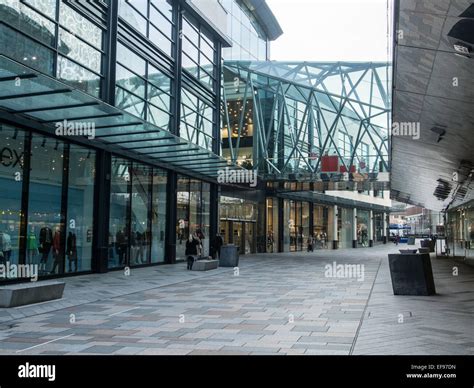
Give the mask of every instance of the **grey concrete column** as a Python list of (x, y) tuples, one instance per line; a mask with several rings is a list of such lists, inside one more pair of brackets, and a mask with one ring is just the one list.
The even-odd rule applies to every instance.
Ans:
[(353, 241), (353, 248), (356, 248), (357, 246), (357, 208), (354, 208), (353, 211), (352, 223)]
[(338, 209), (337, 205), (334, 205), (333, 208), (333, 221), (332, 226), (333, 244), (333, 249), (338, 249)]
[(384, 211), (383, 216), (383, 243), (386, 244), (387, 242), (387, 215)]
[(374, 227), (373, 222), (374, 224), (373, 216), (373, 212), (371, 209), (369, 212), (369, 220), (368, 231), (369, 247), (373, 247), (374, 243)]

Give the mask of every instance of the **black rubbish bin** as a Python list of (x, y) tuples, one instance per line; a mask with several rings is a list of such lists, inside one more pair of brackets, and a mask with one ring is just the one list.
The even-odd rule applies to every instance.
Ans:
[(429, 252), (420, 254), (415, 253), (413, 254), (389, 254), (388, 257), (393, 290), (394, 295), (433, 295), (436, 293), (435, 288), (431, 264)]
[(221, 252), (219, 258), (219, 266), (222, 267), (237, 267), (239, 262), (239, 254), (237, 245), (229, 244), (227, 245), (223, 245), (221, 248)]
[(423, 239), (425, 240), (421, 240), (420, 244), (422, 248), (429, 248), (429, 252), (435, 252), (435, 241), (433, 240), (427, 239)]

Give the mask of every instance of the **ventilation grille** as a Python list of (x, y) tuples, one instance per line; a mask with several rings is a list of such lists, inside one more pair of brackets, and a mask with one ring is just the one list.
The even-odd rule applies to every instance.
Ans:
[(438, 200), (443, 201), (448, 198), (449, 195), (451, 191), (452, 187), (451, 183), (442, 179), (438, 179), (438, 185), (434, 191), (434, 195)]

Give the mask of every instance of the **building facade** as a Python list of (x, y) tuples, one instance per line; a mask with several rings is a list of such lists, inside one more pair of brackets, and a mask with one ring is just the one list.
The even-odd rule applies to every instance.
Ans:
[(472, 200), (462, 205), (452, 209), (446, 213), (446, 242), (448, 249), (448, 254), (453, 257), (462, 258), (471, 265), (474, 261), (474, 204)]
[[(1, 261), (17, 264), (37, 264), (43, 277), (112, 270), (174, 262), (185, 259), (185, 239), (194, 232), (201, 237), (205, 254), (211, 254), (213, 237), (220, 232), (225, 241), (239, 246), (241, 254), (304, 250), (309, 236), (313, 235), (319, 248), (367, 246), (385, 239), (386, 204), (372, 205), (374, 192), (364, 200), (340, 198), (338, 192), (315, 197), (320, 187), (308, 182), (276, 182), (260, 174), (257, 186), (218, 180), (219, 172), (228, 167), (240, 172), (252, 170), (259, 157), (258, 138), (253, 136), (254, 122), (265, 119), (249, 99), (247, 111), (238, 92), (226, 99), (228, 82), (241, 82), (225, 65), (225, 61), (269, 60), (269, 43), (283, 32), (265, 2), (250, 0), (225, 0), (213, 2), (196, 0), (132, 0), (81, 2), (53, 0), (0, 0), (0, 213)], [(237, 128), (238, 140), (233, 139), (231, 124), (223, 119), (223, 112), (242, 112), (247, 112)], [(353, 195), (366, 195), (352, 186)], [(231, 150), (235, 141), (239, 142), (238, 151)]]

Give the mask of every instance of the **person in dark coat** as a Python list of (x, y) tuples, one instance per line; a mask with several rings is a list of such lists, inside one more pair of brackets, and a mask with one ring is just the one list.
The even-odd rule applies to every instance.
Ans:
[(213, 246), (214, 250), (213, 251), (213, 257), (215, 260), (216, 256), (219, 258), (220, 258), (221, 252), (221, 247), (223, 246), (224, 242), (222, 237), (218, 232), (215, 237), (213, 242)]
[(186, 247), (185, 254), (187, 258), (187, 269), (192, 271), (192, 267), (195, 260), (199, 256), (200, 252), (200, 242), (198, 238), (194, 235), (189, 235), (189, 237), (187, 241), (186, 242)]
[(69, 232), (67, 239), (66, 246), (66, 252), (68, 257), (69, 263), (69, 272), (72, 272), (72, 265), (74, 262), (74, 272), (77, 272), (77, 251), (76, 236), (73, 232)]

